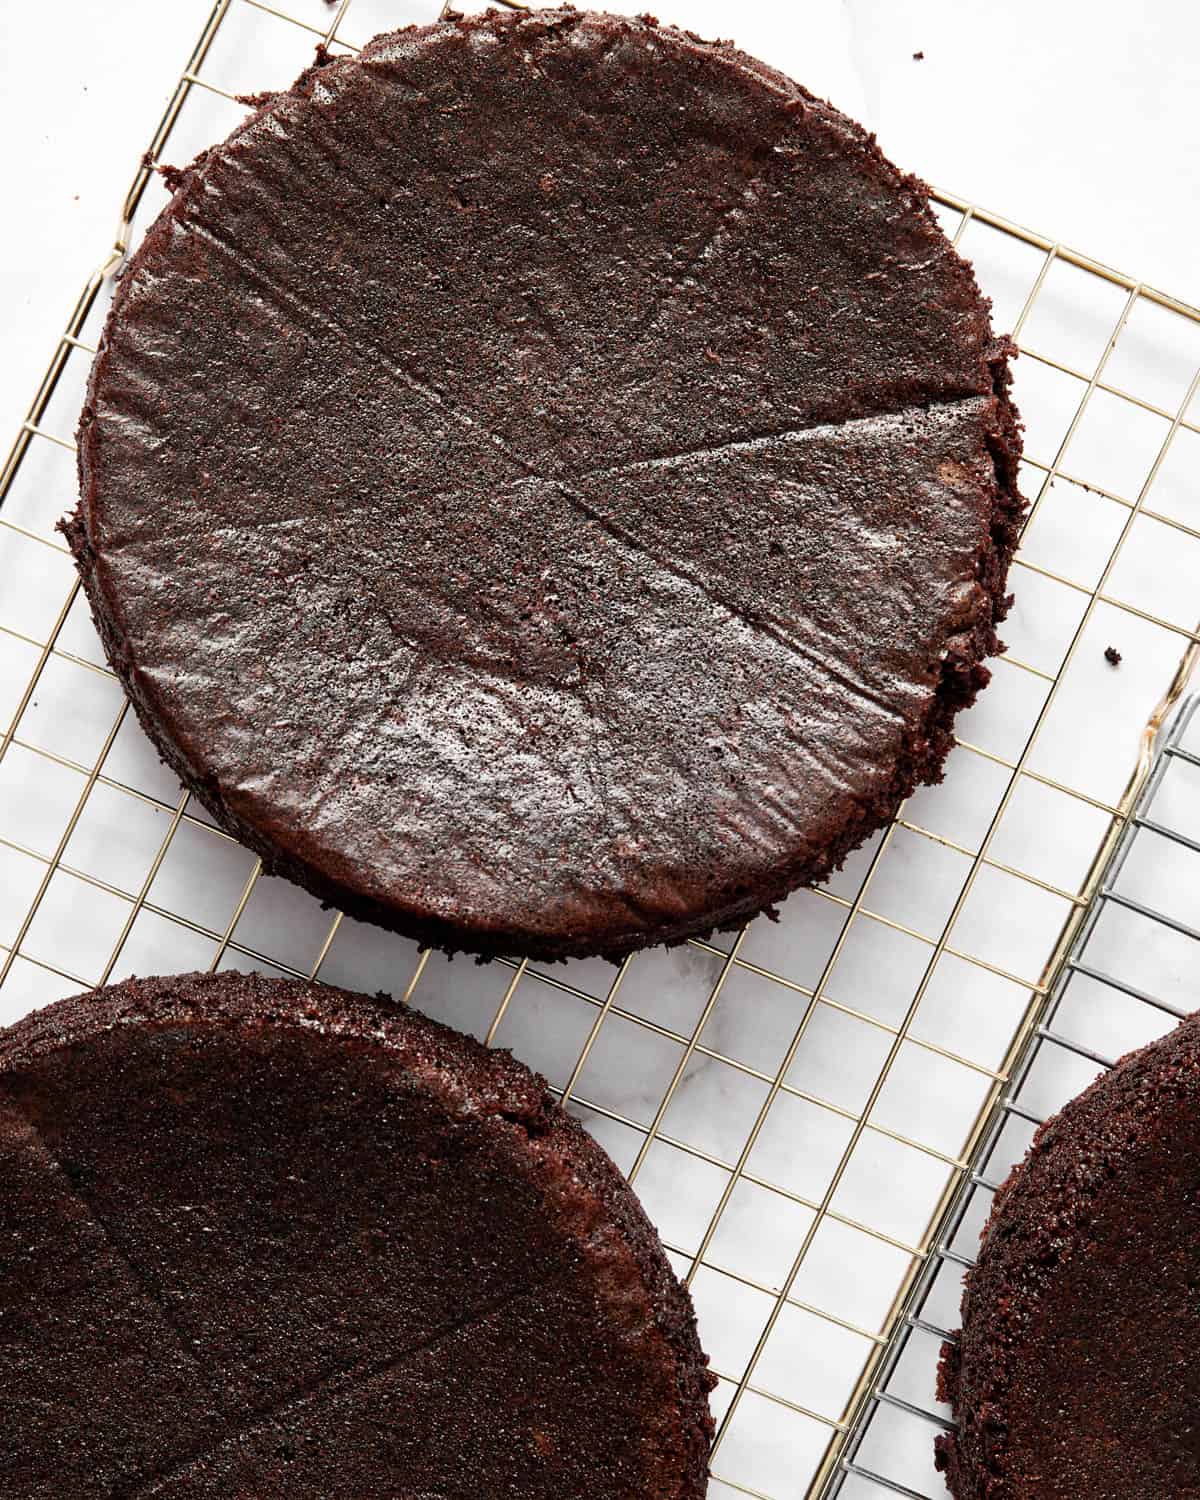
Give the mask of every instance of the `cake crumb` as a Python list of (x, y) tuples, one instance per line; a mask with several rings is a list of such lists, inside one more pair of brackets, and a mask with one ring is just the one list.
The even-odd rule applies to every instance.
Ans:
[(1105, 659), (1111, 666), (1116, 667), (1120, 664), (1123, 658), (1121, 653), (1114, 647), (1110, 645), (1105, 648), (1104, 655)]
[(156, 169), (163, 180), (168, 190), (173, 194), (178, 191), (185, 181), (187, 173), (185, 169), (166, 164), (159, 164)]
[(913, 52), (913, 60), (918, 61), (923, 61), (925, 57), (924, 50)]

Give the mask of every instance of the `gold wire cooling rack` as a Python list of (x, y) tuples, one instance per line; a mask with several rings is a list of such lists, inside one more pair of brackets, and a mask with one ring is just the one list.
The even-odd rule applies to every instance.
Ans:
[[(149, 967), (247, 967), (387, 989), (539, 1065), (635, 1182), (694, 1296), (719, 1378), (711, 1495), (814, 1500), (847, 1479), (843, 1459), (897, 1346), (904, 1311), (1031, 1036), (1148, 772), (1155, 735), (1200, 653), (1195, 617), (1200, 501), (1188, 474), (1200, 467), (1200, 311), (955, 196), (933, 195), (947, 229), (973, 260), (1022, 350), (1017, 396), (1030, 425), (1024, 487), (1033, 502), (1012, 576), (1018, 601), (992, 687), (966, 717), (945, 787), (918, 793), (828, 887), (792, 898), (778, 928), (758, 921), (735, 935), (607, 966), (591, 963), (544, 970), (525, 961), (454, 965), (283, 891), (153, 763), (96, 643), (54, 520), (73, 503), (73, 419), (109, 292), (168, 146), (196, 148), (228, 132), (243, 83), (225, 73), (249, 25), (263, 57), (301, 42), (350, 53), (353, 16), (399, 22), (378, 0), (290, 0), (292, 14), (263, 0), (216, 0), (134, 177), (113, 246), (80, 294), (0, 474), (0, 577), (33, 579), (15, 604), (0, 601), (0, 885), (12, 909), (0, 934), (0, 1016)], [(1119, 638), (1125, 665), (1097, 664), (1105, 640)], [(82, 949), (74, 938), (85, 917), (95, 929)], [(918, 913), (912, 891), (936, 897)]]
[[(1006, 1086), (973, 1151), (970, 1170), (957, 1184), (872, 1386), (854, 1421), (829, 1496), (849, 1500), (852, 1484), (913, 1500), (943, 1493), (942, 1482), (932, 1474), (931, 1431), (953, 1431), (952, 1415), (935, 1410), (933, 1368), (943, 1341), (955, 1342), (963, 1274), (975, 1265), (978, 1229), (990, 1212), (997, 1188), (1030, 1145), (1034, 1131), (1098, 1069), (1111, 1069), (1119, 1055), (1151, 1041), (1193, 1012), (1200, 937), (1195, 908), (1200, 884), (1200, 697), (1191, 697), (1159, 744), (1131, 812), (1098, 871), (1096, 890), (1024, 1038)], [(1156, 964), (1139, 945), (1111, 941), (1121, 927), (1164, 934)]]

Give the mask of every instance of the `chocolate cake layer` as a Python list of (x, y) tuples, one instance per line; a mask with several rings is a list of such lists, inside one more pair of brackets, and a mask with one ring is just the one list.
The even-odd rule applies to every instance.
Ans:
[(991, 333), (986, 302), (936, 224), (921, 184), (893, 169), (863, 130), (759, 62), (646, 20), (559, 11), (483, 17), (394, 33), (311, 70), (188, 170), (120, 282), (80, 424), (81, 506), (66, 528), (111, 659), (158, 749), (215, 817), (280, 872), (348, 911), (441, 947), (553, 957), (622, 953), (741, 921), (831, 871), (921, 781), (939, 778), (954, 714), (985, 683), (1015, 535), (1017, 428), (1006, 393), (1009, 344)]
[(1200, 1197), (1200, 1018), (1192, 1017), (1167, 1037), (1128, 1056), (1041, 1128), (1027, 1157), (997, 1196), (977, 1266), (968, 1277), (961, 1342), (944, 1348), (939, 1395), (952, 1404), (959, 1431), (938, 1440), (938, 1461), (957, 1500), (1163, 1500), (1200, 1493), (1200, 1373), (1194, 1353), (1200, 1344)]
[(689, 1304), (632, 1192), (600, 1149), (549, 1097), (544, 1081), (514, 1061), (394, 1004), (311, 984), (226, 973), (128, 982), (49, 1007), (0, 1034), (0, 1483), (5, 1497), (216, 1497), (277, 1495), (316, 1500), (610, 1497), (697, 1500), (705, 1493), (710, 1379)]

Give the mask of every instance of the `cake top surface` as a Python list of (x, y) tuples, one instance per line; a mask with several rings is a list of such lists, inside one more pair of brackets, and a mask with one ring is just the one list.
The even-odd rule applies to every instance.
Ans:
[(919, 183), (896, 172), (861, 129), (761, 63), (656, 24), (581, 12), (486, 16), (392, 34), (309, 72), (190, 169), (121, 280), (81, 423), (82, 510), (70, 533), (110, 652), (161, 749), (220, 819), (278, 867), (367, 916), (444, 945), (544, 955), (621, 951), (738, 919), (829, 870), (946, 751), (945, 702), (968, 698), (1000, 608), (1015, 434), (1004, 392), (1004, 356), (970, 272), (941, 234)]
[(498, 1497), (658, 1495), (698, 1500), (705, 1488), (709, 1378), (688, 1302), (635, 1198), (607, 1158), (521, 1064), (388, 1002), (305, 984), (230, 973), (129, 982), (53, 1006), (0, 1034), (0, 1362), (5, 1408), (0, 1484), (6, 1496), (228, 1497), (232, 1495)]

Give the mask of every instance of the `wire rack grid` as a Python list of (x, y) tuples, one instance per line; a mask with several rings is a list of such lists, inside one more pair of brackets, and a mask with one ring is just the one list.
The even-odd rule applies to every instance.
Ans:
[[(75, 496), (72, 429), (115, 270), (162, 193), (153, 170), (169, 147), (179, 161), (224, 135), (241, 116), (238, 94), (287, 83), (319, 46), (351, 53), (376, 30), (435, 14), (387, 0), (216, 1), (134, 177), (111, 250), (83, 287), (0, 477), (0, 1020), (130, 972), (249, 967), (390, 992), (536, 1065), (634, 1181), (695, 1301), (719, 1381), (711, 1495), (790, 1500), (869, 1480), (865, 1420), (889, 1401), (883, 1385), (920, 1316), (909, 1299), (947, 1259), (942, 1227), (1006, 1098), (1100, 876), (1148, 772), (1152, 736), (1200, 653), (1194, 590), (1200, 571), (1200, 501), (1190, 477), (1200, 465), (1200, 312), (962, 199), (935, 193), (936, 206), (1021, 346), (1016, 393), (1029, 427), (1024, 483), (1032, 502), (1012, 580), (1018, 599), (991, 687), (964, 717), (944, 786), (920, 791), (826, 888), (793, 896), (779, 922), (610, 965), (457, 964), (333, 913), (275, 879), (217, 828), (155, 760), (106, 665), (54, 523)], [(1115, 639), (1126, 661), (1114, 670), (1101, 653)]]
[[(1195, 895), (1200, 885), (1200, 697), (1186, 702), (1156, 753), (1133, 810), (1099, 872), (1096, 892), (1028, 1029), (1005, 1090), (980, 1137), (969, 1172), (956, 1189), (873, 1389), (847, 1444), (833, 1495), (886, 1492), (920, 1500), (942, 1489), (931, 1480), (930, 1430), (953, 1430), (952, 1416), (932, 1404), (932, 1369), (940, 1342), (953, 1340), (963, 1276), (974, 1264), (977, 1236), (991, 1209), (994, 1194), (1050, 1113), (1073, 1097), (1096, 1069), (1111, 1069), (1118, 1056), (1163, 1034), (1195, 1010), (1195, 978), (1200, 969), (1200, 927)], [(1164, 933), (1166, 942), (1136, 945), (1137, 961), (1128, 962), (1134, 947), (1115, 938), (1123, 924), (1144, 938), (1146, 931)], [(852, 1489), (854, 1481), (866, 1482), (869, 1490)], [(920, 1470), (927, 1484), (914, 1489)]]

